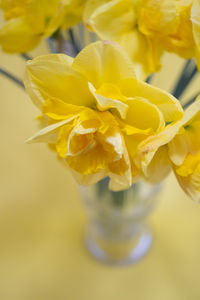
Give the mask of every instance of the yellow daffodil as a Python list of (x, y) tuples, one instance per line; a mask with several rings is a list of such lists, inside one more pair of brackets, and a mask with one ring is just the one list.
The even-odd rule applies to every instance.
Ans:
[(89, 29), (93, 31), (103, 40), (108, 40), (115, 41), (121, 45), (127, 52), (131, 58), (134, 62), (136, 74), (142, 78), (143, 78), (152, 71), (156, 71), (159, 67), (153, 58), (147, 41), (145, 37), (138, 29), (137, 21), (138, 15), (138, 11), (139, 1), (134, 0), (96, 0), (98, 1), (88, 0), (84, 13), (84, 22)]
[[(166, 122), (177, 122), (182, 118), (183, 112), (179, 102), (171, 95), (136, 78), (133, 65), (126, 53), (117, 44), (110, 42), (96, 42), (88, 46), (79, 53), (75, 59), (63, 54), (52, 54), (39, 57), (27, 63), (25, 86), (32, 100), (42, 112), (46, 126), (27, 141), (48, 142), (58, 154), (67, 164), (78, 181), (85, 185), (93, 183), (107, 176), (111, 177), (110, 186), (111, 190), (121, 190), (127, 188), (140, 177), (143, 173), (138, 162), (138, 146), (150, 136), (157, 134), (165, 128)], [(164, 160), (159, 166), (165, 168), (164, 177), (170, 167)], [(157, 176), (157, 180), (162, 180), (161, 176)], [(155, 171), (152, 164), (152, 174)]]
[(63, 9), (63, 5), (62, 1), (58, 0), (31, 0), (17, 1), (3, 0), (3, 9), (5, 9), (5, 17), (7, 20), (3, 26), (0, 30), (0, 43), (3, 50), (7, 52), (14, 53), (26, 52), (32, 50), (41, 40), (43, 38), (52, 34), (60, 25), (62, 19)]
[(83, 0), (81, 3), (77, 0), (18, 0), (14, 1), (10, 0), (2, 0), (1, 7), (4, 11), (5, 22), (3, 26), (0, 30), (0, 44), (5, 52), (16, 53), (26, 52), (32, 50), (42, 39), (51, 35), (60, 27), (65, 28), (65, 29), (78, 23), (83, 10)]
[(185, 58), (191, 58), (196, 57), (198, 65), (200, 58), (200, 1), (198, 0), (108, 0), (100, 1), (88, 0), (84, 15), (84, 20), (89, 29), (94, 31), (102, 39), (115, 41), (124, 47), (136, 65), (136, 71), (139, 76), (144, 77), (151, 72), (159, 71), (161, 65), (161, 58), (164, 51), (173, 52)]
[[(194, 0), (166, 0), (162, 1), (154, 0), (142, 0), (141, 4), (141, 8), (139, 14), (139, 28), (142, 33), (154, 44), (159, 43), (163, 49), (167, 51), (176, 53), (181, 56), (186, 58), (190, 58), (195, 56), (194, 50), (195, 46), (194, 39), (192, 22), (191, 21), (191, 11)], [(157, 48), (155, 44), (155, 49)]]
[(184, 117), (179, 121), (174, 124), (168, 125), (163, 131), (152, 137), (150, 137), (140, 144), (140, 156), (144, 170), (148, 173), (148, 169), (152, 159), (154, 159), (158, 152), (165, 151), (166, 160), (170, 160), (175, 174), (181, 186), (186, 193), (196, 201), (200, 201), (200, 128), (200, 100), (197, 99), (185, 112)]

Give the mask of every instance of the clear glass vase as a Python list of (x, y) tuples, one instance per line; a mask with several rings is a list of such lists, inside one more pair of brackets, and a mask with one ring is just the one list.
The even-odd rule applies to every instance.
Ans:
[(156, 203), (156, 195), (160, 189), (160, 185), (153, 186), (143, 182), (135, 184), (128, 190), (120, 192), (113, 192), (108, 189), (108, 180), (106, 179), (88, 188), (81, 188), (81, 193), (88, 215), (88, 221), (85, 233), (85, 239), (86, 245), (89, 251), (94, 257), (103, 262), (116, 265), (123, 265), (135, 262), (144, 256), (151, 246), (152, 240), (152, 233), (151, 228), (147, 222), (146, 218), (153, 209)]

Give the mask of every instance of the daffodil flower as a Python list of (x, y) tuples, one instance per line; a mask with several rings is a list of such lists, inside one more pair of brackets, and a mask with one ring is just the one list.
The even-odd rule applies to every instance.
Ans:
[[(44, 142), (50, 144), (60, 157), (68, 166), (79, 183), (86, 185), (94, 183), (105, 177), (110, 176), (110, 189), (115, 190), (127, 189), (134, 182), (144, 175), (138, 160), (138, 146), (149, 137), (159, 133), (164, 129), (167, 122), (179, 122), (183, 114), (182, 108), (178, 101), (171, 95), (138, 79), (135, 75), (134, 67), (130, 59), (120, 46), (111, 42), (96, 42), (83, 49), (74, 59), (64, 54), (52, 54), (39, 57), (27, 63), (25, 86), (34, 104), (42, 111), (46, 126), (27, 141)], [(161, 162), (159, 166), (165, 168), (164, 175), (166, 174), (166, 163)], [(167, 172), (169, 167), (168, 163)]]
[(3, 0), (3, 4), (2, 8), (4, 9), (6, 22), (0, 30), (0, 43), (4, 51), (12, 53), (17, 53), (26, 52), (31, 50), (40, 42), (42, 38), (49, 36), (59, 27), (62, 18), (63, 10), (63, 5), (62, 1), (58, 0), (35, 0), (31, 1), (25, 0), (18, 0), (17, 2), (8, 0)]
[(120, 44), (127, 52), (131, 58), (134, 62), (135, 70), (137, 74), (140, 78), (144, 78), (152, 71), (159, 69), (161, 63), (157, 66), (158, 61), (156, 61), (151, 54), (151, 51), (149, 47), (148, 42), (144, 35), (138, 30), (138, 15), (139, 1), (134, 0), (96, 0), (98, 1), (89, 0), (86, 5), (83, 18), (85, 24), (89, 29), (93, 31), (103, 40), (109, 40), (114, 41)]
[(142, 78), (148, 75), (149, 73), (158, 71), (161, 66), (161, 57), (165, 51), (173, 52), (185, 58), (196, 58), (198, 65), (200, 60), (200, 0), (110, 0), (98, 1), (88, 0), (84, 14), (84, 22), (89, 29), (97, 33), (100, 38), (104, 40), (110, 40), (118, 42), (122, 46), (123, 46), (135, 64), (137, 74)]
[(185, 111), (183, 119), (173, 124), (168, 125), (163, 131), (152, 137), (150, 137), (140, 144), (139, 148), (140, 156), (144, 172), (148, 174), (148, 170), (152, 160), (156, 161), (156, 157), (160, 151), (165, 151), (165, 159), (170, 161), (171, 164), (178, 181), (185, 192), (197, 202), (200, 201), (200, 127), (200, 101), (199, 98)]

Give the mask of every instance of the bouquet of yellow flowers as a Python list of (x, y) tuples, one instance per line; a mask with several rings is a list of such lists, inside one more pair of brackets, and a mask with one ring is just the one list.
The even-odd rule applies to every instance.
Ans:
[[(200, 201), (200, 99), (197, 95), (183, 107), (178, 99), (200, 68), (200, 0), (83, 0), (16, 0), (1, 0), (1, 7), (4, 13), (5, 22), (0, 31), (0, 44), (3, 50), (12, 53), (24, 53), (33, 49), (44, 38), (53, 41), (57, 48), (54, 54), (43, 55), (27, 61), (24, 85), (31, 99), (41, 112), (39, 119), (42, 127), (36, 134), (27, 140), (27, 142), (46, 142), (71, 171), (78, 183), (85, 186), (94, 184), (109, 177), (109, 189), (113, 191), (124, 191), (143, 179), (154, 184), (161, 182), (172, 170), (183, 190), (196, 202)], [(165, 52), (172, 52), (188, 60), (174, 90), (173, 95), (150, 84), (151, 76), (162, 68), (162, 57)], [(64, 44), (70, 42), (72, 49), (72, 56), (65, 52)], [(87, 38), (86, 47), (80, 49), (83, 33)], [(92, 37), (99, 41), (90, 43)], [(80, 33), (77, 40), (77, 29)]]

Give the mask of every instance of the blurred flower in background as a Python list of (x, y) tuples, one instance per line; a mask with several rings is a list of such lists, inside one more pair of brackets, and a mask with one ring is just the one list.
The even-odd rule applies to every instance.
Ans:
[(161, 67), (161, 57), (165, 51), (173, 52), (184, 58), (196, 58), (199, 65), (199, 59), (200, 43), (199, 39), (200, 33), (200, 0), (166, 0), (162, 1), (158, 0), (122, 0), (98, 1), (88, 0), (84, 15), (84, 20), (89, 29), (97, 33), (101, 39), (106, 39), (115, 41), (124, 47), (136, 65), (136, 71), (139, 76), (146, 77), (149, 73), (158, 71)]
[(167, 149), (166, 153), (170, 160), (173, 169), (178, 181), (183, 189), (191, 198), (197, 202), (200, 202), (200, 138), (199, 140), (200, 132), (200, 101), (198, 96), (195, 102), (188, 107), (185, 112), (183, 117), (180, 121), (175, 123), (168, 126), (162, 131), (158, 134), (152, 137), (150, 137), (139, 146), (140, 150), (143, 155), (143, 159), (142, 157), (144, 167), (148, 169), (149, 164), (159, 149)]
[(5, 23), (0, 29), (0, 43), (4, 51), (12, 53), (23, 53), (31, 50), (38, 45), (39, 42), (44, 38), (52, 35), (60, 28), (66, 29), (80, 22), (84, 5), (84, 1), (70, 0), (19, 0), (15, 1), (7, 0), (2, 0), (1, 7), (4, 12)]

